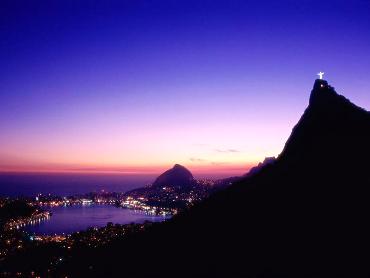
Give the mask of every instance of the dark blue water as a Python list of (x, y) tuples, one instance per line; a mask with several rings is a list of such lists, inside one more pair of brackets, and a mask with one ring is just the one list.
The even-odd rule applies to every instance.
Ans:
[(90, 227), (103, 227), (109, 222), (116, 224), (142, 223), (147, 220), (154, 222), (162, 221), (168, 218), (168, 217), (148, 215), (142, 212), (140, 212), (108, 205), (88, 205), (82, 206), (54, 207), (49, 210), (54, 214), (48, 220), (42, 221), (36, 224), (27, 226), (24, 229), (29, 232), (38, 235), (49, 235), (66, 233), (66, 234), (78, 231), (84, 230)]
[(100, 174), (51, 174), (0, 174), (0, 196), (34, 196), (39, 193), (47, 194), (50, 193), (54, 195), (66, 196), (104, 190), (112, 192), (124, 192), (136, 188), (141, 187), (151, 182), (155, 179), (155, 175)]
[[(111, 192), (124, 192), (136, 188), (144, 186), (155, 179), (155, 175), (131, 175), (109, 174), (3, 174), (0, 174), (0, 196), (34, 196), (39, 193), (66, 196), (89, 193), (103, 190)], [(49, 219), (25, 228), (29, 232), (41, 235), (46, 235), (68, 233), (84, 230), (90, 227), (103, 227), (109, 222), (121, 224), (136, 223), (142, 223), (147, 220), (154, 222), (166, 220), (163, 216), (146, 215), (145, 213), (116, 207), (108, 205), (93, 205), (83, 206), (56, 207), (48, 209), (54, 214)]]

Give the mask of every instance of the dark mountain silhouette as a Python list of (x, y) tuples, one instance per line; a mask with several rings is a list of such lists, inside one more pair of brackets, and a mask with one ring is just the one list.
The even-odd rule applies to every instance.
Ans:
[(242, 179), (226, 189), (215, 193), (211, 197), (165, 223), (153, 225), (149, 230), (126, 238), (101, 249), (75, 251), (63, 266), (58, 269), (57, 275), (66, 274), (72, 277), (108, 277), (112, 276), (143, 277), (321, 277), (335, 276), (356, 277), (370, 275), (369, 228), (368, 221), (370, 209), (370, 176), (369, 172), (370, 142), (370, 113), (356, 106), (338, 94), (324, 80), (316, 80), (311, 95), (309, 105), (298, 123), (294, 128), (283, 150), (274, 163), (267, 164), (254, 175)]
[[(69, 270), (78, 274), (86, 274), (82, 270), (87, 270), (89, 264), (93, 265), (95, 275), (117, 276), (123, 268), (131, 276), (172, 276), (200, 277), (205, 276), (242, 277), (291, 276), (324, 276), (349, 275), (354, 276), (370, 273), (369, 240), (370, 229), (367, 222), (369, 217), (370, 179), (368, 158), (370, 154), (370, 113), (356, 106), (342, 96), (338, 95), (326, 81), (316, 80), (311, 95), (309, 105), (288, 140), (282, 152), (274, 163), (266, 165), (257, 173), (236, 183), (227, 189), (216, 193), (207, 200), (162, 225), (155, 226), (147, 232), (90, 255), (87, 260), (72, 261)], [(144, 253), (149, 258), (144, 269), (134, 262)], [(157, 267), (165, 261), (165, 268)]]
[(190, 171), (183, 166), (175, 163), (174, 167), (166, 171), (156, 178), (153, 184), (126, 192), (123, 196), (126, 198), (134, 199), (138, 199), (147, 205), (157, 207), (175, 209), (178, 211), (189, 208), (191, 206), (195, 203), (205, 199), (211, 194), (219, 190), (226, 188), (236, 181), (240, 179), (240, 177), (231, 177), (226, 179), (222, 179), (214, 181), (213, 186), (205, 184), (201, 181), (196, 181)]
[(258, 165), (254, 167), (251, 168), (248, 173), (244, 175), (245, 177), (249, 177), (257, 173), (267, 165), (274, 163), (276, 160), (276, 158), (274, 157), (266, 157), (263, 162), (258, 163)]
[(157, 178), (152, 185), (154, 187), (175, 186), (188, 186), (194, 184), (195, 181), (193, 176), (189, 170), (183, 166), (175, 163), (174, 167), (168, 170), (163, 173), (158, 177)]

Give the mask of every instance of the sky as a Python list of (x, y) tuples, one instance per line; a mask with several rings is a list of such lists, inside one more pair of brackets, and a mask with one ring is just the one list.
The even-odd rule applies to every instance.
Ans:
[(0, 171), (76, 172), (149, 173), (167, 169), (177, 162), (187, 167), (197, 176), (228, 175), (242, 174), (265, 157), (278, 155), (307, 105), (310, 91), (319, 71), (325, 71), (324, 78), (342, 94), (359, 106), (370, 109), (370, 1), (317, 1), (311, 0), (293, 1), (208, 1), (204, 0), (114, 1), (41, 0), (37, 1), (2, 0), (0, 7)]

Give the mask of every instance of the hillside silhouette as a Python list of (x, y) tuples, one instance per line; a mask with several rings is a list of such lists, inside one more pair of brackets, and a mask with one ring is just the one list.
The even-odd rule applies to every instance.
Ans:
[[(282, 152), (274, 163), (266, 166), (253, 176), (240, 181), (229, 188), (215, 194), (209, 199), (165, 224), (154, 226), (151, 231), (129, 238), (81, 259), (72, 260), (68, 270), (75, 274), (116, 276), (123, 272), (131, 276), (185, 276), (189, 277), (208, 276), (273, 276), (277, 275), (294, 276), (319, 276), (368, 274), (369, 270), (369, 230), (368, 226), (370, 187), (369, 161), (370, 153), (370, 113), (356, 106), (335, 91), (326, 81), (316, 80), (310, 98), (309, 105), (298, 123), (294, 128)], [(135, 260), (147, 253), (146, 267)]]
[(66, 274), (72, 277), (266, 277), (298, 277), (358, 276), (369, 274), (369, 239), (370, 230), (368, 226), (370, 187), (370, 113), (356, 106), (339, 94), (324, 80), (316, 80), (310, 98), (309, 105), (293, 130), (282, 152), (273, 163), (268, 163), (256, 173), (237, 182), (225, 190), (219, 191), (203, 202), (165, 223), (154, 225), (147, 231), (113, 243), (106, 247), (92, 251), (76, 250), (68, 262), (60, 268), (58, 274)]
[(175, 163), (174, 167), (168, 170), (163, 173), (158, 177), (156, 179), (152, 185), (153, 187), (174, 186), (189, 186), (194, 184), (195, 180), (191, 172), (183, 166)]
[[(199, 184), (194, 178), (191, 172), (185, 167), (176, 163), (171, 169), (167, 170), (158, 176), (153, 183), (143, 187), (134, 189), (125, 193), (123, 197), (127, 198), (139, 200), (147, 205), (158, 208), (162, 208), (175, 209), (176, 211), (183, 210), (191, 206), (192, 202), (197, 202), (209, 196), (215, 190), (214, 188)], [(219, 188), (224, 185), (226, 186), (226, 182), (219, 181)], [(156, 211), (160, 214), (160, 209)]]

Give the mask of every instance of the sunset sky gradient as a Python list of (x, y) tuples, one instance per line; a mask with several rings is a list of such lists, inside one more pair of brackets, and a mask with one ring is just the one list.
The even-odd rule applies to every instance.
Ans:
[(324, 78), (342, 94), (358, 105), (370, 110), (370, 1), (364, 1), (180, 1), (58, 1), (32, 1), (4, 0), (0, 5), (0, 171), (14, 171), (147, 173), (158, 172), (178, 163), (185, 165), (198, 176), (242, 174), (265, 157), (278, 155), (295, 124), (308, 104), (308, 98), (317, 72), (325, 71)]

